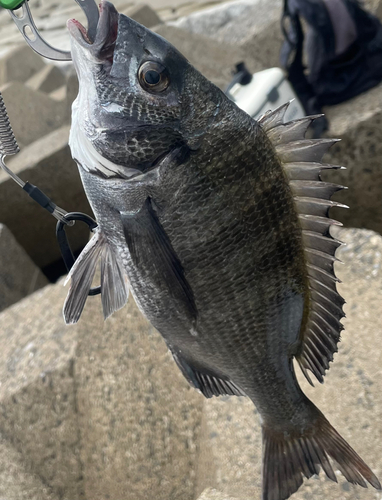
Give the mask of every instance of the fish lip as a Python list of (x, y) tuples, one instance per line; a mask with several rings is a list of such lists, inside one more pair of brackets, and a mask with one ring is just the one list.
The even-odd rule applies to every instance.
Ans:
[(108, 60), (112, 62), (118, 31), (118, 25), (119, 15), (113, 4), (105, 0), (102, 0), (100, 7), (100, 14), (97, 26), (95, 37), (93, 41), (89, 38), (86, 28), (78, 21), (74, 19), (67, 20), (67, 27), (70, 35), (75, 42), (83, 48), (90, 52), (93, 57), (99, 62), (103, 62)]

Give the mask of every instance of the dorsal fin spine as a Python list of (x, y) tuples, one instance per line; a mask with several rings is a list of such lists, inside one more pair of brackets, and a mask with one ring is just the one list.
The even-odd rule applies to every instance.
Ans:
[(259, 124), (266, 133), (274, 147), (289, 183), (299, 218), (304, 251), (309, 293), (309, 310), (302, 327), (302, 345), (297, 359), (306, 378), (311, 383), (307, 370), (311, 371), (321, 383), (337, 348), (343, 326), (339, 321), (344, 317), (343, 308), (344, 300), (337, 292), (336, 283), (340, 281), (334, 273), (335, 251), (343, 243), (330, 235), (330, 226), (335, 225), (339, 226), (343, 224), (328, 217), (329, 209), (333, 207), (349, 208), (345, 205), (330, 199), (333, 194), (345, 187), (321, 181), (321, 171), (325, 169), (338, 169), (344, 167), (322, 163), (322, 157), (338, 139), (306, 139), (305, 134), (310, 123), (317, 117), (313, 116), (285, 123), (284, 117), (290, 103), (287, 103), (274, 111), (268, 112), (259, 120)]

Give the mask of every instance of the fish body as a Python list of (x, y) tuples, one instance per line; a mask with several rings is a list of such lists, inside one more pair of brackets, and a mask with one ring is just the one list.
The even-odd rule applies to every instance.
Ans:
[(340, 436), (299, 387), (292, 364), (295, 356), (309, 380), (308, 369), (321, 381), (333, 357), (340, 334), (343, 301), (336, 291), (333, 264), (339, 242), (330, 238), (328, 210), (334, 203), (328, 199), (339, 187), (320, 182), (320, 171), (331, 166), (320, 164), (321, 158), (333, 141), (303, 139), (312, 117), (286, 124), (282, 122), (287, 105), (256, 122), (227, 99), (225, 95), (193, 68), (170, 43), (118, 12), (104, 1), (95, 39), (91, 44), (84, 29), (75, 21), (69, 22), (73, 58), (80, 81), (79, 95), (74, 104), (70, 145), (99, 228), (71, 271), (71, 286), (63, 312), (67, 323), (78, 321), (90, 287), (97, 261), (101, 258), (101, 287), (105, 318), (124, 305), (130, 289), (141, 311), (160, 332), (187, 380), (207, 397), (224, 394), (249, 396), (260, 412), (263, 432), (263, 500), (284, 500), (300, 487), (304, 476), (310, 477), (322, 467), (330, 479), (337, 480), (327, 456), (335, 460), (347, 479), (366, 487), (365, 479), (378, 489), (381, 485), (371, 470)]

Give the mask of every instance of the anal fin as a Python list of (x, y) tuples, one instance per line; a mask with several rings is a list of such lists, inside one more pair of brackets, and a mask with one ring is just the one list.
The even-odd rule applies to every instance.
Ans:
[(210, 398), (214, 396), (226, 395), (247, 396), (236, 384), (229, 379), (226, 379), (213, 373), (209, 370), (205, 371), (194, 367), (182, 356), (176, 353), (171, 349), (170, 349), (173, 355), (175, 361), (182, 373), (190, 384), (192, 386), (201, 391), (206, 398)]

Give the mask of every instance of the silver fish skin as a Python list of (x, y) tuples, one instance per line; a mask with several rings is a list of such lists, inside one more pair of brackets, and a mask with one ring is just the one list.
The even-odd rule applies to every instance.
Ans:
[(382, 486), (370, 469), (300, 389), (292, 366), (295, 357), (309, 381), (308, 369), (321, 383), (340, 339), (343, 299), (337, 294), (333, 265), (338, 242), (330, 237), (330, 225), (339, 223), (328, 218), (329, 208), (339, 204), (329, 199), (340, 187), (320, 181), (321, 169), (337, 167), (320, 163), (332, 140), (306, 140), (305, 133), (314, 116), (284, 124), (286, 105), (256, 121), (239, 109), (164, 39), (115, 10), (111, 3), (103, 1), (95, 41), (91, 44), (83, 27), (75, 20), (68, 21), (73, 59), (79, 78), (79, 94), (73, 106), (70, 146), (99, 227), (68, 276), (72, 283), (63, 309), (66, 323), (78, 322), (93, 278), (97, 261), (101, 260), (102, 301), (105, 318), (124, 305), (130, 289), (140, 309), (162, 335), (177, 364), (189, 383), (208, 397), (225, 394), (249, 396), (260, 413), (263, 437), (263, 500), (285, 500), (303, 484), (303, 476), (309, 478), (322, 468), (330, 479), (337, 481), (329, 459), (333, 459), (348, 481), (366, 487), (366, 481), (379, 490)]

